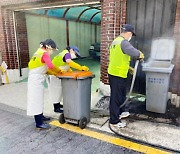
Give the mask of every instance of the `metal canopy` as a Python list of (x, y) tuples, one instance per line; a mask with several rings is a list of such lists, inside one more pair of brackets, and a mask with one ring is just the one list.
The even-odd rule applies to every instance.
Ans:
[(79, 22), (84, 21), (82, 22), (87, 22), (96, 24), (100, 24), (101, 22), (101, 7), (102, 6), (98, 5), (94, 7), (88, 6), (83, 6), (67, 8), (50, 9), (46, 10), (45, 9), (35, 10), (30, 10), (26, 12), (28, 12), (39, 15), (45, 15), (51, 17), (59, 18), (60, 19), (71, 20)]

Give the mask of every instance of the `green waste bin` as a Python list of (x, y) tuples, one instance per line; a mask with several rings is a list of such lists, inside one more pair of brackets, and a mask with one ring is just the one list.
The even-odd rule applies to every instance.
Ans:
[(63, 114), (60, 114), (59, 121), (61, 124), (65, 123), (65, 121), (78, 124), (80, 128), (84, 129), (89, 121), (90, 123), (90, 119), (91, 93), (91, 86), (92, 78), (96, 77), (91, 73), (93, 72), (87, 72), (81, 71), (83, 72), (68, 72), (58, 77), (61, 79), (62, 86), (63, 102)]

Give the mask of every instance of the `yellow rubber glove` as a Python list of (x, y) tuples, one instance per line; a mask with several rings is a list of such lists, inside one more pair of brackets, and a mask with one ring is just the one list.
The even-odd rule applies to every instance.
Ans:
[(69, 66), (75, 69), (82, 71), (88, 71), (90, 69), (86, 66), (82, 66), (78, 64), (71, 60), (68, 64)]
[(89, 71), (89, 68), (86, 66), (82, 66), (81, 69), (83, 71)]
[(129, 66), (129, 70), (128, 70), (131, 75), (135, 74), (134, 73), (134, 68), (130, 67)]
[(144, 59), (144, 55), (140, 50), (139, 53), (140, 51), (139, 59)]
[(2, 73), (5, 73), (6, 71), (1, 65), (0, 67), (0, 71), (1, 69)]
[(54, 69), (53, 67), (52, 71), (58, 73), (62, 73), (63, 71), (58, 67), (54, 65)]
[(68, 64), (69, 66), (73, 68), (81, 71), (82, 69), (81, 65), (78, 64), (71, 60)]
[(51, 75), (55, 75), (60, 74), (65, 72), (65, 71), (54, 65), (54, 68), (52, 69), (48, 69), (47, 74)]
[(70, 67), (67, 72), (72, 72), (72, 69)]
[(50, 69), (48, 69), (47, 74), (50, 75), (55, 75), (58, 74), (54, 72)]
[(9, 83), (9, 79), (6, 71), (1, 65), (0, 68), (0, 69), (5, 76), (6, 78), (6, 83)]

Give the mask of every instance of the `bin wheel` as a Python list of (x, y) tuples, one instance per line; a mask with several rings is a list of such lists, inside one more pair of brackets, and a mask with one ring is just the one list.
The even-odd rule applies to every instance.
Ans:
[(59, 118), (59, 122), (62, 124), (66, 123), (65, 122), (64, 114), (60, 114)]
[(79, 126), (82, 130), (83, 129), (86, 127), (87, 123), (87, 119), (88, 118), (84, 117), (80, 119), (79, 122)]

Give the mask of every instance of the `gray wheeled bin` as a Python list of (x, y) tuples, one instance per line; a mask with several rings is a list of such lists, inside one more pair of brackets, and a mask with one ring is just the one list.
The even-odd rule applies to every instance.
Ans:
[(145, 71), (146, 75), (146, 110), (159, 113), (164, 113), (166, 112), (168, 97), (169, 81), (170, 75), (172, 72), (174, 65), (170, 62), (173, 58), (175, 49), (175, 41), (171, 38), (157, 38), (152, 41), (151, 52), (150, 58), (149, 58), (148, 62), (143, 64), (143, 66), (142, 70)]
[(68, 73), (68, 72), (58, 77), (61, 79), (62, 84), (63, 104), (63, 110), (64, 110), (63, 114), (60, 114), (59, 121), (61, 124), (65, 123), (65, 121), (78, 124), (81, 129), (85, 128), (87, 124), (90, 120), (90, 112), (91, 92), (91, 84), (92, 78), (96, 77), (91, 73), (93, 72), (74, 72)]

